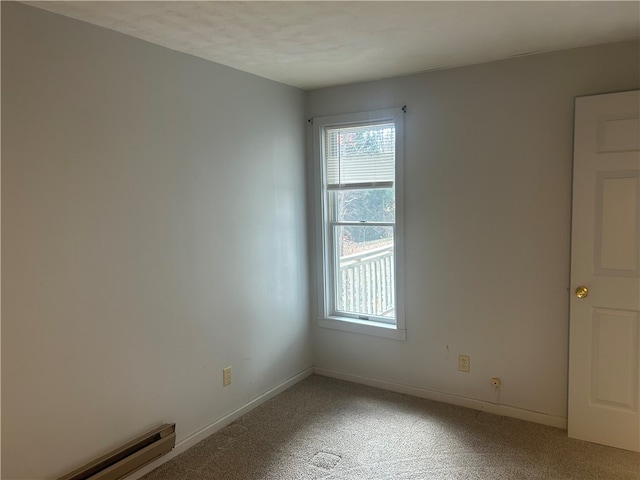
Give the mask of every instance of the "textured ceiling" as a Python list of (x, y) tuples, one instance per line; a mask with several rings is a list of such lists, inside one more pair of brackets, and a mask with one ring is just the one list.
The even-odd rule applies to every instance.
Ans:
[(46, 1), (25, 3), (108, 28), (170, 48), (303, 89), (311, 89), (485, 62), (521, 55), (640, 38), (640, 2), (591, 1), (587, 2), (487, 2), (367, 1), (205, 2), (106, 1), (100, 2)]

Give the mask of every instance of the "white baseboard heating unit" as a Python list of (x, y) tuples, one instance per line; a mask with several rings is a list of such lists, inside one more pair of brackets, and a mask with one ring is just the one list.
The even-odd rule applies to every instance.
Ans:
[(58, 480), (118, 480), (141, 468), (161, 456), (171, 451), (175, 445), (175, 423), (173, 424), (165, 424), (137, 438), (97, 459), (59, 478)]

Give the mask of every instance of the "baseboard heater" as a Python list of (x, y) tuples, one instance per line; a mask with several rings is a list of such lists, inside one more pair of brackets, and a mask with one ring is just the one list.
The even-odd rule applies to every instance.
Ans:
[(171, 451), (175, 445), (175, 424), (165, 424), (145, 434), (93, 461), (59, 478), (58, 480), (118, 480), (141, 468), (161, 456)]

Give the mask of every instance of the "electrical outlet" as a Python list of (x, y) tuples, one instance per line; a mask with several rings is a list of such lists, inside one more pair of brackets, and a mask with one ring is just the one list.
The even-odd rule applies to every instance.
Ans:
[(227, 367), (223, 369), (223, 386), (227, 386), (231, 384), (231, 367)]
[(495, 377), (491, 379), (491, 382), (494, 388), (497, 389), (501, 386), (501, 382), (500, 378), (496, 377)]
[(470, 372), (470, 357), (467, 355), (459, 355), (459, 366), (458, 364), (459, 371), (466, 372)]

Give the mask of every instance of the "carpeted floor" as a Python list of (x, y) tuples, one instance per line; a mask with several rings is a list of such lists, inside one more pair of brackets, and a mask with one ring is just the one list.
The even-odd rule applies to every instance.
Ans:
[(640, 480), (640, 454), (571, 439), (564, 430), (377, 389), (314, 375), (277, 396), (147, 475), (144, 480), (218, 479), (222, 480), (297, 479), (381, 479), (388, 480), (414, 479), (567, 480)]

